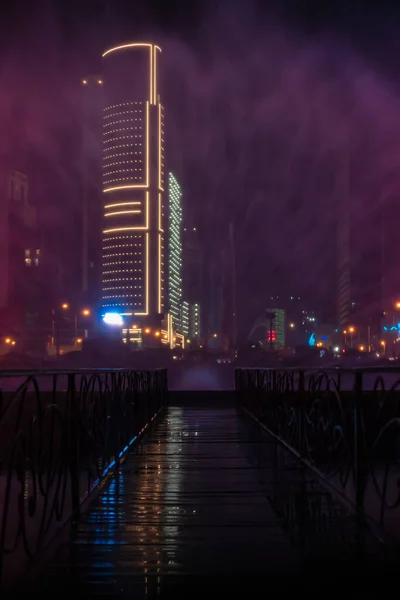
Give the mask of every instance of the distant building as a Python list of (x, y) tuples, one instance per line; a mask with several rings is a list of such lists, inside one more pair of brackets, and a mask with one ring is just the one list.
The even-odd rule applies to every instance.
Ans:
[(81, 172), (81, 274), (81, 302), (93, 305), (98, 303), (101, 293), (101, 235), (102, 213), (101, 176), (102, 140), (101, 127), (103, 116), (103, 79), (99, 76), (92, 75), (82, 79), (81, 86), (82, 110), (82, 135), (80, 168)]
[(190, 304), (189, 309), (189, 337), (192, 345), (200, 345), (201, 335), (201, 319), (200, 304), (194, 303), (195, 304)]
[(168, 181), (169, 183), (168, 193), (169, 199), (169, 236), (168, 253), (169, 257), (168, 266), (168, 282), (169, 310), (172, 316), (172, 320), (174, 329), (182, 332), (182, 194), (180, 186), (174, 175), (170, 172)]
[(0, 288), (0, 309), (2, 310), (1, 333), (8, 335), (12, 330), (19, 338), (19, 348), (31, 345), (31, 336), (38, 336), (38, 329), (43, 330), (43, 314), (48, 303), (46, 283), (43, 276), (43, 243), (41, 233), (37, 226), (35, 209), (29, 202), (29, 187), (26, 175), (17, 171), (3, 173), (0, 184), (0, 204), (2, 212), (1, 226), (1, 240), (0, 269), (1, 273)]
[(366, 332), (369, 327), (375, 335), (379, 335), (382, 315), (382, 290), (385, 270), (382, 259), (384, 234), (382, 206), (377, 202), (372, 190), (359, 199), (351, 195), (351, 173), (349, 165), (344, 171), (338, 205), (337, 250), (337, 327), (342, 331), (350, 325), (356, 326), (359, 332)]
[(179, 331), (181, 333), (187, 338), (189, 336), (190, 330), (190, 306), (189, 304), (186, 300), (182, 302), (181, 309), (181, 321)]

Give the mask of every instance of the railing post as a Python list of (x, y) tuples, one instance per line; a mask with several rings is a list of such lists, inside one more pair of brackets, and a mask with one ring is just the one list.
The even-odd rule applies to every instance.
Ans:
[(68, 377), (69, 417), (69, 460), (71, 483), (71, 492), (72, 514), (75, 515), (79, 514), (80, 502), (79, 469), (79, 464), (80, 460), (79, 453), (79, 400), (76, 393), (76, 386), (75, 375), (70, 373)]
[(298, 375), (299, 375), (297, 395), (298, 412), (299, 426), (299, 446), (298, 450), (302, 459), (306, 458), (306, 414), (305, 416), (306, 408), (305, 385), (305, 374), (303, 370), (301, 370)]
[(353, 414), (353, 431), (354, 439), (353, 458), (354, 480), (355, 499), (356, 511), (356, 543), (358, 551), (364, 547), (365, 522), (364, 508), (366, 485), (366, 468), (367, 470), (366, 450), (364, 440), (364, 426), (362, 399), (362, 373), (358, 370), (355, 374), (354, 389)]

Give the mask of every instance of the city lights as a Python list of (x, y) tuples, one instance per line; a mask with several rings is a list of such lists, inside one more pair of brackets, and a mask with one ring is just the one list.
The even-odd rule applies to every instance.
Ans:
[(81, 312), (82, 316), (89, 317), (91, 313), (90, 309), (86, 308), (81, 310), (83, 311)]
[(67, 303), (63, 303), (61, 306), (62, 309), (64, 310), (68, 310), (69, 308), (69, 304)]

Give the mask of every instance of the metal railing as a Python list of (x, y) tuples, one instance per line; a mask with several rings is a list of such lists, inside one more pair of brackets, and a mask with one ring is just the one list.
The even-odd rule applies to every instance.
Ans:
[(387, 368), (349, 369), (325, 371), (294, 369), (279, 370), (273, 369), (237, 369), (235, 373), (235, 384), (238, 401), (266, 430), (307, 465), (319, 474), (326, 482), (360, 517), (360, 533), (368, 522), (378, 525), (379, 529), (400, 538), (400, 367)]
[(111, 472), (118, 472), (119, 463), (135, 440), (142, 434), (164, 405), (167, 388), (166, 370), (148, 371), (113, 370), (48, 371), (14, 371), (0, 374), (0, 587), (20, 576), (22, 571), (47, 545), (68, 519), (77, 516), (83, 502), (96, 487), (103, 482)]

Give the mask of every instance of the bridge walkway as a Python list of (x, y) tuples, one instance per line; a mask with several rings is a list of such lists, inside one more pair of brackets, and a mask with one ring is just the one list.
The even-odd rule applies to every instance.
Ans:
[[(353, 520), (319, 482), (261, 430), (248, 416), (230, 405), (216, 406), (170, 405), (151, 430), (127, 457), (119, 472), (113, 475), (72, 529), (69, 540), (59, 546), (48, 566), (33, 586), (39, 593), (50, 592), (54, 594), (61, 589), (70, 593), (82, 592), (89, 596), (152, 598), (171, 592), (186, 583), (192, 590), (205, 583), (211, 589), (228, 584), (238, 586), (237, 580), (249, 575), (254, 585), (262, 577), (282, 575), (280, 590), (294, 582), (294, 577), (312, 572), (320, 556), (343, 560), (354, 551)], [(309, 578), (308, 588), (312, 588), (315, 578)]]

